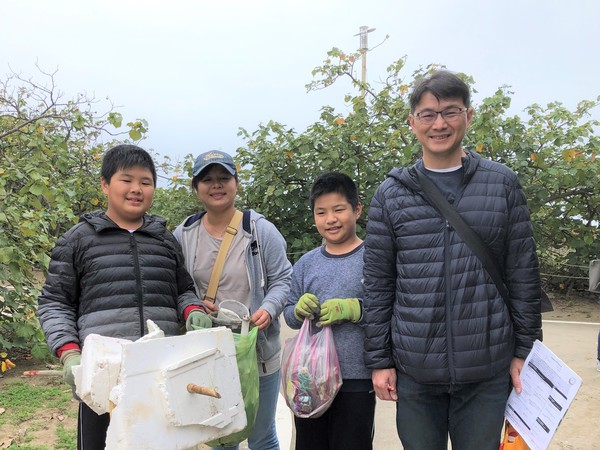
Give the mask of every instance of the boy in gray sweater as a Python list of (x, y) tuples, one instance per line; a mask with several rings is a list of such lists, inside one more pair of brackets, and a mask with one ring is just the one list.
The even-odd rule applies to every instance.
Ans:
[(303, 255), (293, 267), (291, 291), (283, 314), (286, 322), (292, 329), (299, 329), (306, 316), (316, 320), (317, 327), (331, 326), (340, 365), (343, 382), (342, 388), (329, 408), (321, 417), (308, 419), (295, 417), (296, 437), (296, 450), (371, 450), (372, 446), (375, 400), (371, 379), (371, 371), (365, 367), (363, 359), (364, 333), (361, 325), (363, 289), (362, 277), (363, 263), (363, 242), (356, 233), (356, 223), (362, 212), (362, 207), (355, 184), (347, 175), (340, 173), (326, 173), (316, 179), (311, 190), (310, 202), (317, 230), (324, 240), (324, 244)]

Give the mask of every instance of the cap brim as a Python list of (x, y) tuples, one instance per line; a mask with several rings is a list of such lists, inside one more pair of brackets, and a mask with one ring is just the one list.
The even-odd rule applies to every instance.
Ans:
[(217, 164), (225, 168), (230, 174), (235, 176), (237, 171), (237, 170), (233, 168), (229, 165), (221, 162), (212, 162), (210, 163), (205, 165), (198, 169), (193, 172), (194, 177), (198, 175), (205, 170), (211, 166)]

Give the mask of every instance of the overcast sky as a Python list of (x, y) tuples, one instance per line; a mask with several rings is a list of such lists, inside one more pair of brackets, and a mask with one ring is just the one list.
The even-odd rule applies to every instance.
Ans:
[(570, 108), (583, 99), (595, 99), (600, 93), (600, 63), (599, 52), (600, 0), (431, 0), (427, 1), (379, 0), (231, 0), (196, 1), (116, 0), (3, 0), (0, 9), (0, 75), (3, 79), (11, 69), (26, 77), (37, 76), (36, 62), (46, 71), (58, 70), (56, 81), (60, 89), (70, 96), (83, 91), (100, 99), (109, 97), (127, 121), (142, 117), (149, 122), (150, 136), (140, 145), (174, 157), (218, 148), (233, 154), (242, 141), (237, 136), (238, 126), (253, 132), (259, 124), (273, 119), (301, 131), (318, 119), (321, 106), (330, 105), (345, 113), (344, 94), (352, 91), (348, 82), (322, 91), (306, 93), (305, 85), (312, 80), (311, 71), (326, 58), (326, 52), (335, 46), (349, 53), (359, 48), (358, 27), (365, 25), (377, 29), (369, 34), (369, 48), (377, 45), (389, 34), (389, 40), (368, 54), (367, 82), (374, 83), (385, 76), (385, 67), (406, 54), (407, 58), (406, 78), (418, 67), (438, 63), (474, 77), (479, 98), (492, 95), (500, 85), (511, 85), (514, 92), (512, 112), (519, 112), (529, 104), (559, 100)]

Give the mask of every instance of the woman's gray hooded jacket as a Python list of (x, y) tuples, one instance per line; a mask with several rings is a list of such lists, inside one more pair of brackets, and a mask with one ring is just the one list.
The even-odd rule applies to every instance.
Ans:
[[(261, 308), (268, 312), (272, 319), (270, 326), (258, 333), (257, 351), (259, 360), (264, 363), (279, 355), (281, 347), (280, 340), (280, 324), (279, 317), (284, 307), (290, 290), (292, 267), (286, 255), (286, 242), (275, 226), (261, 215), (253, 210), (244, 210), (242, 229), (246, 243), (245, 259), (251, 294), (250, 314)], [(204, 212), (200, 212), (185, 219), (173, 232), (182, 247), (185, 256), (195, 255), (198, 238), (198, 232)], [(186, 257), (186, 266), (189, 273), (193, 273), (194, 267), (194, 258)], [(263, 365), (261, 373), (267, 369)]]

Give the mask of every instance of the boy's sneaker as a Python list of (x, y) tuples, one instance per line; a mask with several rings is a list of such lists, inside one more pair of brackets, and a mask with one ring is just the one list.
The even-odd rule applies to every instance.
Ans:
[(599, 361), (598, 359), (596, 368), (600, 373), (600, 360)]

